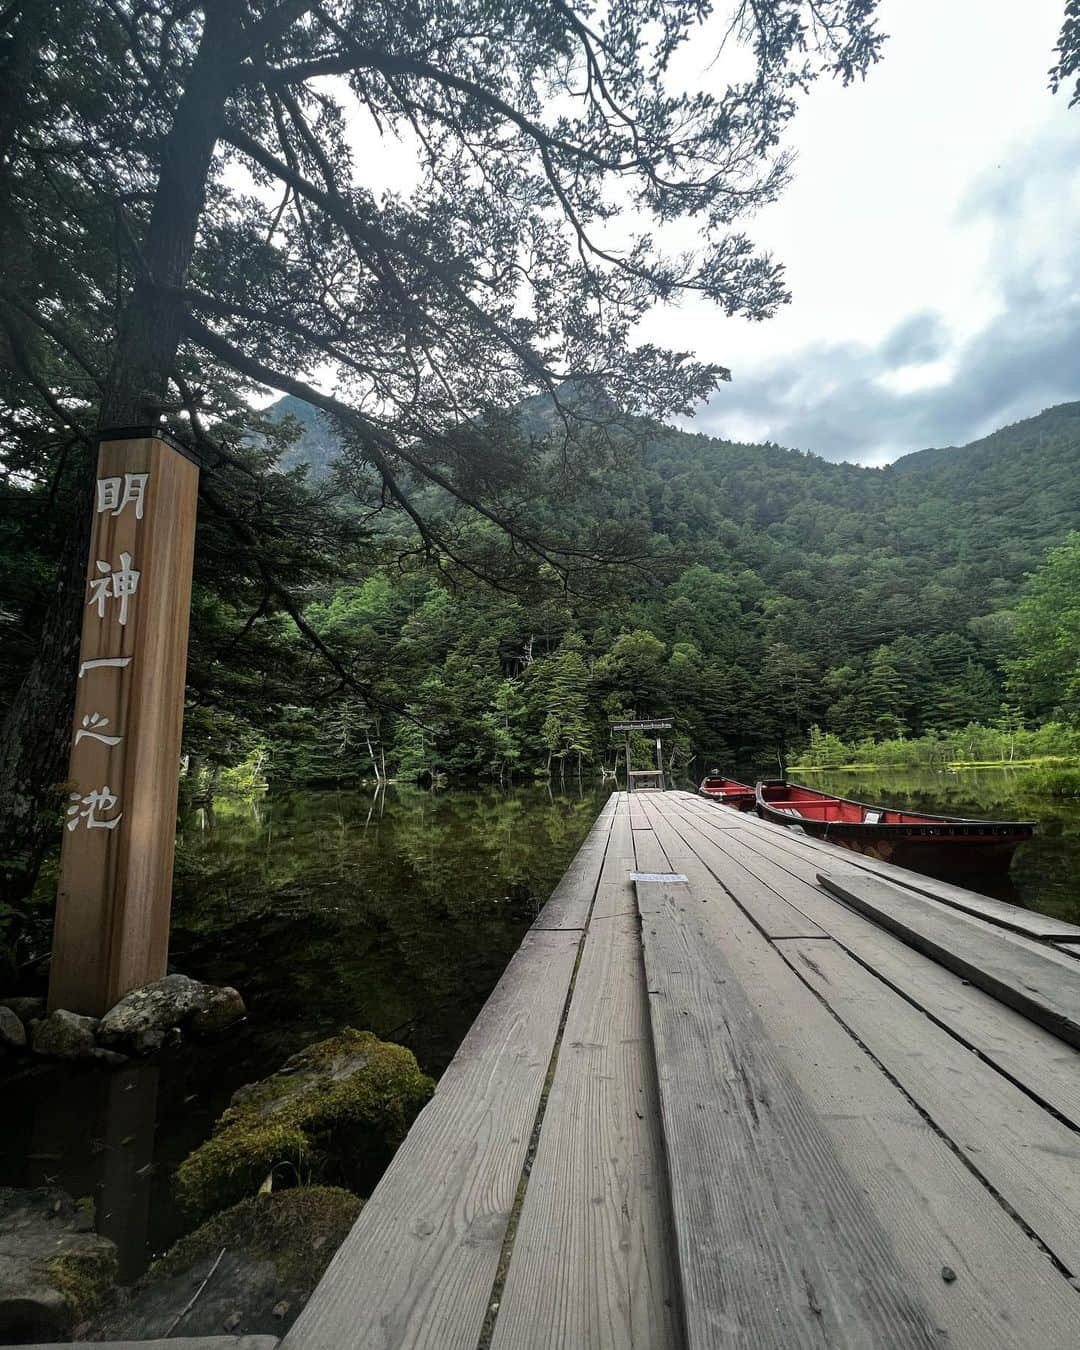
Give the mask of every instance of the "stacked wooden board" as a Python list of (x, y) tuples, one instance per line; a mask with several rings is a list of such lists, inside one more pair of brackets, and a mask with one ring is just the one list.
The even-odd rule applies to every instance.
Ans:
[(427, 1346), (491, 1350), (614, 1350), (618, 1347), (950, 1347), (1076, 1350), (1080, 1333), (1080, 1054), (1074, 1034), (1080, 989), (1080, 930), (849, 854), (684, 793), (613, 794), (552, 900), (547, 904), (283, 1346), (288, 1350)]

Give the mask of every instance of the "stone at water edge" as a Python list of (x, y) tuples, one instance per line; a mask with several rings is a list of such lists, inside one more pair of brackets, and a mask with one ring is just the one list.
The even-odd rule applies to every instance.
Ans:
[(225, 1029), (246, 1015), (243, 1001), (237, 990), (213, 986), (180, 974), (174, 974), (132, 991), (105, 1014), (99, 1029), (99, 1039), (103, 1045), (128, 1049), (138, 1053), (152, 1053), (162, 1047), (169, 1032), (174, 1028), (190, 1027), (203, 1034), (212, 1034)]
[(246, 1016), (246, 1009), (242, 997), (236, 989), (230, 986), (217, 987), (207, 986), (211, 991), (206, 1006), (196, 1010), (191, 1019), (190, 1028), (195, 1036), (209, 1037), (228, 1029)]
[(80, 1059), (93, 1057), (96, 1050), (96, 1034), (99, 1024), (98, 1019), (58, 1009), (43, 1019), (31, 1023), (31, 1047), (36, 1054), (63, 1059)]
[(0, 1048), (15, 1052), (25, 1050), (27, 1043), (27, 1037), (25, 1028), (16, 1013), (6, 1006), (0, 1005)]
[(113, 1287), (117, 1269), (116, 1245), (93, 1231), (92, 1210), (54, 1187), (25, 1190), (0, 1188), (0, 1344), (60, 1339), (68, 1334), (74, 1325), (95, 1312)]
[(0, 1008), (6, 1008), (10, 1010), (26, 1025), (32, 1020), (43, 1019), (47, 1012), (47, 1005), (44, 997), (18, 996), (0, 999)]

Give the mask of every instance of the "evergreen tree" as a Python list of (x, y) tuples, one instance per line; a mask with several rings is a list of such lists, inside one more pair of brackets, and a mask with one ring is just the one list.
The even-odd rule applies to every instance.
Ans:
[[(332, 417), (347, 440), (341, 477), (372, 513), (391, 505), (408, 519), (424, 556), (480, 574), (526, 575), (541, 562), (566, 581), (604, 547), (604, 528), (588, 539), (540, 526), (530, 504), (577, 471), (573, 452), (540, 460), (515, 410), (526, 395), (544, 393), (593, 461), (608, 441), (595, 416), (577, 417), (562, 381), (592, 389), (600, 379), (611, 418), (636, 409), (657, 416), (691, 407), (728, 372), (630, 337), (651, 304), (687, 290), (713, 300), (727, 313), (766, 317), (787, 297), (780, 268), (731, 226), (782, 188), (788, 161), (774, 150), (803, 87), (822, 71), (850, 81), (879, 57), (873, 0), (771, 0), (738, 4), (728, 38), (748, 51), (749, 75), (721, 91), (670, 88), (671, 60), (704, 13), (684, 0), (614, 0), (594, 15), (571, 4), (507, 0), (327, 0), (318, 6), (271, 0), (96, 0), (85, 6), (13, 0), (0, 56), (0, 247), (7, 269), (0, 297), (0, 408), (25, 466), (44, 481), (58, 464), (67, 476), (55, 576), (32, 660), (8, 708), (0, 751), (0, 852), (39, 847), (50, 787), (64, 776), (94, 472), (94, 428), (149, 427), (170, 419), (213, 465), (228, 458), (215, 425), (235, 420), (241, 391), (256, 385), (299, 397)], [(382, 193), (350, 150), (354, 122), (374, 134), (398, 134), (418, 173), (411, 195)], [(699, 248), (671, 257), (658, 248), (647, 220), (694, 219)], [(261, 520), (224, 508), (235, 545), (257, 562), (266, 552)], [(644, 221), (622, 248), (608, 244), (604, 223), (629, 200)], [(462, 511), (428, 511), (424, 491), (437, 485)], [(336, 396), (303, 375), (325, 365), (336, 371)], [(267, 587), (279, 603), (296, 605), (263, 561)], [(477, 521), (515, 540), (512, 552)]]
[(606, 692), (606, 704), (612, 715), (629, 714), (648, 715), (670, 711), (664, 667), (665, 648), (663, 643), (649, 631), (639, 629), (619, 636), (597, 664), (595, 673), (598, 686)]
[(590, 675), (583, 656), (583, 643), (578, 635), (569, 635), (563, 642), (556, 653), (546, 660), (542, 703), (545, 713), (542, 731), (542, 737), (549, 753), (549, 769), (551, 757), (558, 759), (561, 773), (565, 772), (566, 760), (571, 758), (579, 772), (583, 760), (590, 761), (594, 758), (596, 745), (594, 729), (589, 716)]
[(873, 653), (868, 664), (865, 683), (865, 692), (870, 714), (870, 732), (877, 739), (888, 739), (903, 736), (907, 729), (903, 716), (907, 690), (904, 680), (892, 662), (890, 649), (883, 645)]
[(1007, 664), (1009, 687), (1029, 715), (1038, 718), (1054, 716), (1080, 726), (1080, 532), (1072, 532), (1060, 546), (1049, 553), (1042, 566), (1027, 579), (1016, 613), (1016, 633), (1022, 655)]

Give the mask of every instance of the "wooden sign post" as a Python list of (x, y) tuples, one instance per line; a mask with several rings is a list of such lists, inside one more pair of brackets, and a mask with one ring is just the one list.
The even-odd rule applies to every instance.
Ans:
[(99, 1017), (128, 991), (165, 975), (166, 969), (199, 467), (167, 433), (153, 429), (106, 433), (100, 445), (87, 579), (49, 992), (49, 1005)]

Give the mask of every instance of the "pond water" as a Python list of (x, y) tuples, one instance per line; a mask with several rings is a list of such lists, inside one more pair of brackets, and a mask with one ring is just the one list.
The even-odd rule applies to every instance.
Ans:
[(290, 1054), (349, 1025), (411, 1047), (425, 1072), (439, 1076), (591, 826), (609, 789), (573, 780), (573, 790), (449, 791), (433, 794), (392, 789), (380, 794), (309, 792), (194, 811), (182, 819), (176, 874), (170, 963), (187, 975), (240, 988), (250, 1013), (243, 1027), (216, 1043), (184, 1047), (152, 1064), (133, 1064), (115, 1072), (38, 1062), (7, 1078), (0, 1146), (0, 1185), (62, 1187), (75, 1197), (94, 1196), (98, 1228), (120, 1245), (122, 1278), (131, 1279), (190, 1226), (172, 1200), (174, 1168), (205, 1138), (236, 1088), (274, 1071)]
[[(123, 1279), (131, 1279), (189, 1226), (171, 1200), (175, 1166), (204, 1139), (236, 1087), (272, 1072), (294, 1051), (350, 1025), (410, 1046), (426, 1073), (441, 1074), (530, 924), (591, 826), (609, 789), (590, 782), (569, 790), (453, 790), (434, 794), (392, 789), (378, 795), (310, 791), (191, 812), (183, 819), (176, 879), (171, 963), (186, 974), (240, 988), (250, 1015), (239, 1031), (214, 1044), (184, 1047), (151, 1064), (133, 1064), (113, 1072), (36, 1063), (6, 1080), (0, 1185), (59, 1185), (75, 1196), (95, 1197), (98, 1227), (120, 1244)], [(959, 774), (904, 772), (801, 775), (842, 794), (943, 812), (1037, 818), (1042, 826), (994, 894), (1080, 923), (1080, 805), (1022, 796), (1014, 772), (987, 769)]]

